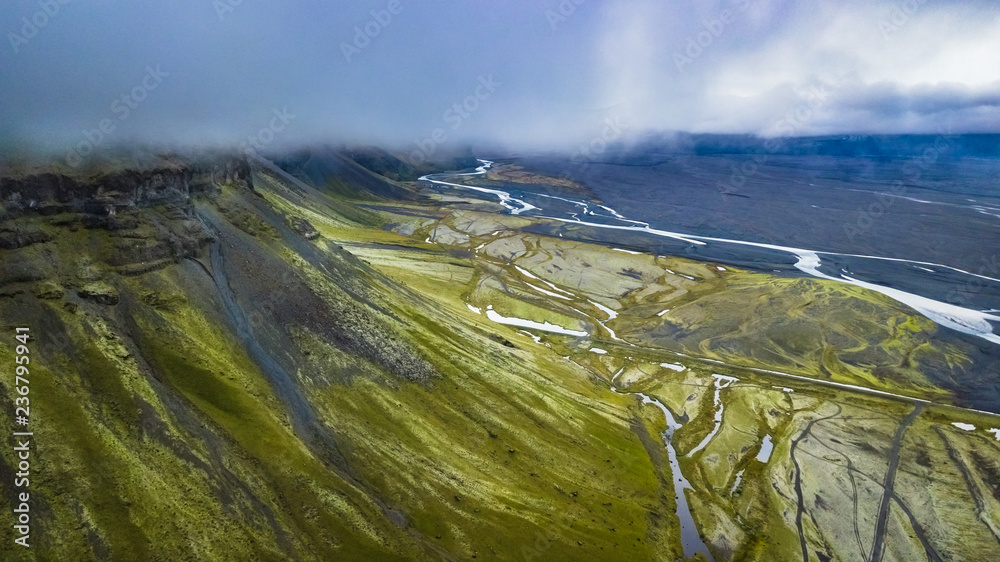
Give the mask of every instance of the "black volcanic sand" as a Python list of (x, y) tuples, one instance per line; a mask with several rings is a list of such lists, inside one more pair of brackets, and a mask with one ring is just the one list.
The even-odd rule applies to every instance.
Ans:
[[(891, 178), (909, 173), (916, 165), (912, 159), (892, 160), (856, 157), (771, 155), (738, 190), (731, 185), (731, 168), (761, 155), (701, 155), (630, 155), (639, 164), (617, 162), (569, 165), (567, 158), (519, 158), (516, 163), (541, 174), (570, 177), (585, 184), (603, 202), (627, 218), (648, 222), (652, 227), (673, 232), (784, 246), (823, 252), (837, 252), (940, 264), (1000, 279), (1000, 256), (993, 242), (1000, 239), (1000, 209), (1000, 197), (984, 197), (1000, 171), (1000, 160), (965, 158), (926, 164), (919, 178), (910, 177), (904, 191), (892, 191)], [(972, 309), (1000, 309), (1000, 283), (941, 267), (859, 257), (822, 255), (821, 272), (834, 277), (849, 276)], [(762, 271), (800, 273), (794, 266), (796, 257), (783, 251), (719, 242), (698, 246), (663, 236), (608, 229), (587, 238), (630, 245), (633, 249), (721, 262)], [(568, 202), (536, 195), (542, 193), (580, 199), (555, 187), (486, 181), (480, 175), (447, 180), (501, 189), (542, 209), (523, 212), (523, 216), (549, 216), (616, 225), (627, 224), (606, 215), (571, 216), (581, 208)], [(493, 194), (465, 193), (495, 202)], [(904, 197), (937, 202), (919, 204)]]
[[(1000, 218), (977, 211), (976, 206), (1000, 209), (1000, 192), (996, 183), (1000, 172), (1000, 159), (967, 158), (925, 163), (913, 159), (885, 160), (861, 157), (767, 155), (752, 175), (735, 174), (733, 170), (766, 155), (735, 154), (703, 156), (693, 155), (664, 156), (660, 161), (637, 165), (595, 162), (568, 168), (566, 160), (524, 158), (516, 161), (527, 168), (557, 176), (565, 173), (590, 187), (605, 203), (630, 218), (648, 221), (655, 227), (681, 232), (826, 251), (871, 255), (939, 263), (994, 276), (1000, 276), (996, 244), (988, 242), (1000, 240)], [(919, 203), (902, 197), (931, 201), (937, 204)], [(905, 183), (902, 188), (893, 186), (896, 179)]]

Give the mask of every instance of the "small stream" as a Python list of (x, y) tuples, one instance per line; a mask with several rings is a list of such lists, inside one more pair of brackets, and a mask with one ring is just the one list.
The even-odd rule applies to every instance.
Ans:
[(709, 442), (713, 439), (720, 429), (723, 415), (724, 408), (721, 398), (721, 389), (728, 387), (729, 385), (738, 380), (734, 377), (716, 374), (712, 374), (715, 379), (715, 385), (714, 403), (716, 410), (714, 416), (715, 425), (712, 431), (694, 448), (686, 455), (690, 457), (707, 446)]
[(681, 540), (685, 557), (690, 557), (699, 552), (714, 562), (714, 558), (703, 541), (694, 522), (684, 491), (693, 488), (683, 475), (678, 460), (678, 456), (672, 444), (672, 438), (675, 432), (682, 427), (674, 418), (670, 411), (659, 401), (643, 393), (620, 392), (614, 384), (618, 376), (624, 371), (624, 367), (613, 376), (611, 390), (621, 395), (633, 395), (641, 397), (643, 403), (655, 405), (664, 413), (668, 428), (663, 432), (662, 436), (667, 452), (673, 480), (677, 508), (676, 512), (681, 524)]

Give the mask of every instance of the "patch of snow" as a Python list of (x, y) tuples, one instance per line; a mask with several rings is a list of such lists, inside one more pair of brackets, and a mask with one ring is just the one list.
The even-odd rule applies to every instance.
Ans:
[(531, 338), (536, 342), (534, 343), (541, 343), (541, 338), (538, 336), (526, 331), (522, 330), (519, 332), (526, 335)]
[(735, 377), (717, 374), (713, 374), (712, 377), (716, 379), (716, 384), (717, 388), (725, 388), (729, 386), (734, 382), (738, 381), (739, 379)]
[(486, 314), (489, 319), (495, 322), (503, 324), (535, 329), (567, 335), (582, 337), (586, 336), (587, 332), (583, 331), (573, 330), (553, 324), (547, 321), (543, 323), (512, 317), (505, 317), (493, 310), (493, 306), (489, 305), (486, 310)]
[(599, 309), (608, 314), (608, 321), (612, 320), (618, 316), (617, 312), (601, 304), (591, 300), (589, 302)]
[[(515, 269), (525, 276), (535, 280), (540, 281), (545, 284), (552, 288), (552, 289), (570, 297), (576, 298), (574, 294), (559, 288), (550, 282), (537, 276), (533, 274), (529, 271), (519, 266), (515, 265)], [(566, 300), (572, 300), (571, 298), (567, 298)], [(559, 296), (558, 294), (553, 296)], [(566, 298), (565, 296), (560, 298)]]
[(552, 292), (541, 288), (536, 286), (529, 283), (524, 283), (528, 286), (537, 291), (546, 295), (565, 300), (574, 300), (570, 298), (563, 295)]
[(539, 279), (539, 278), (527, 270), (519, 266), (515, 265), (514, 268), (522, 274), (530, 278), (535, 279)]
[(537, 279), (544, 283), (554, 290), (574, 298), (577, 296), (570, 292), (564, 290), (558, 287), (552, 283), (544, 279)]

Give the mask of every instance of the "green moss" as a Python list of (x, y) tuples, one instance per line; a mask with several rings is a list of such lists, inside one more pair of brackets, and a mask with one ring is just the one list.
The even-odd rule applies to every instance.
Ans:
[[(38, 501), (58, 491), (69, 492), (78, 501), (84, 497), (93, 526), (100, 530), (103, 541), (110, 546), (110, 555), (117, 559), (142, 559), (149, 556), (149, 546), (145, 531), (135, 523), (133, 510), (126, 499), (110, 483), (115, 480), (106, 473), (110, 470), (123, 475), (128, 467), (110, 467), (106, 460), (116, 452), (105, 443), (101, 418), (116, 420), (113, 414), (94, 416), (85, 409), (99, 399), (82, 400), (73, 390), (74, 385), (60, 382), (73, 373), (73, 363), (62, 363), (60, 371), (50, 370), (42, 360), (32, 364), (30, 383), (33, 411), (33, 442), (36, 449), (32, 494), (35, 498), (35, 508), (39, 509)], [(54, 520), (40, 524), (63, 532), (78, 526), (72, 522), (77, 517), (62, 506), (51, 506)], [(120, 394), (120, 384), (109, 381), (116, 373), (112, 370), (102, 373), (104, 379), (93, 384), (100, 390), (112, 390), (112, 394)], [(80, 559), (86, 558), (87, 547), (78, 543), (65, 545), (67, 556), (76, 551)], [(0, 350), (0, 359), (6, 364), (13, 364), (13, 356), (4, 345)], [(99, 354), (86, 357), (96, 361), (89, 369), (103, 365)], [(5, 544), (12, 544), (12, 537), (7, 536)], [(87, 377), (86, 372), (75, 377)], [(45, 545), (36, 541), (36, 547)]]
[[(960, 348), (937, 348), (934, 326), (871, 291), (823, 281), (784, 279), (732, 269), (722, 274), (691, 260), (628, 255), (598, 246), (512, 231), (533, 220), (446, 211), (408, 203), (391, 208), (471, 235), (470, 243), (446, 248), (377, 228), (402, 216), (358, 206), (352, 186), (300, 193), (265, 173), (256, 175), (257, 193), (227, 185), (216, 200), (223, 219), (250, 233), (228, 259), (264, 255), (276, 269), (286, 268), (330, 310), (363, 310), (380, 358), (409, 352), (432, 365), (433, 374), (413, 383), (390, 363), (358, 357), (303, 323), (284, 322), (295, 345), (283, 350), (301, 391), (337, 444), (341, 458), (331, 461), (292, 429), (285, 405), (231, 331), (204, 270), (189, 261), (121, 279), (110, 269), (122, 232), (69, 231), (73, 220), (54, 225), (66, 231), (23, 254), (38, 262), (49, 251), (56, 265), (43, 282), (74, 289), (100, 282), (121, 292), (118, 307), (83, 303), (77, 315), (61, 312), (58, 300), (45, 305), (73, 335), (60, 358), (45, 358), (36, 374), (40, 413), (38, 492), (48, 506), (46, 535), (53, 538), (39, 556), (62, 559), (259, 559), (527, 558), (551, 560), (679, 558), (681, 553), (671, 474), (661, 436), (666, 424), (659, 410), (607, 389), (612, 373), (628, 361), (641, 374), (629, 388), (653, 394), (676, 413), (693, 415), (673, 439), (682, 456), (714, 428), (712, 372), (739, 375), (741, 384), (723, 390), (723, 426), (703, 452), (681, 460), (695, 519), (715, 549), (729, 541), (733, 559), (791, 559), (799, 555), (798, 535), (789, 521), (789, 445), (808, 417), (836, 402), (855, 408), (853, 423), (824, 428), (839, 437), (885, 439), (905, 405), (796, 382), (795, 394), (769, 389), (774, 377), (708, 364), (678, 375), (655, 366), (669, 349), (736, 364), (942, 396), (922, 374), (925, 369), (967, 363)], [(580, 298), (552, 300), (538, 293), (502, 258), (469, 251), (502, 226), (522, 266), (542, 271)], [(466, 299), (509, 316), (599, 330), (590, 341), (548, 335), (541, 344), (465, 308)], [(303, 216), (333, 243), (308, 246), (331, 259), (318, 267), (296, 254), (278, 221)], [(995, 480), (987, 442), (959, 434), (956, 455), (975, 469), (976, 487)], [(621, 306), (612, 328), (642, 348), (600, 339), (608, 335), (584, 314), (599, 314), (584, 298)], [(163, 229), (187, 228), (144, 210), (128, 236), (153, 237)], [(760, 440), (769, 432), (777, 445), (767, 465), (754, 460)], [(944, 425), (969, 413), (934, 408), (925, 419)], [(373, 269), (341, 253), (333, 244), (342, 244), (374, 265)], [(942, 482), (961, 484), (961, 474), (942, 471)], [(741, 488), (729, 497), (737, 470), (745, 471)], [(11, 361), (10, 349), (0, 343), (0, 365)], [(609, 356), (580, 351), (599, 343)], [(664, 267), (699, 279), (695, 281), (664, 273)], [(24, 291), (0, 302), (33, 299)], [(695, 402), (685, 400), (698, 384), (702, 394)], [(869, 463), (879, 448), (858, 451)]]

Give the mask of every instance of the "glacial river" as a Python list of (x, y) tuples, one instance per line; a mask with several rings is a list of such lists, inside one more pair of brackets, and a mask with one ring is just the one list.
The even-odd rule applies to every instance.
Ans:
[(474, 172), (425, 175), (419, 179), (434, 185), (467, 190), (493, 197), (513, 215), (522, 215), (548, 219), (601, 229), (637, 233), (669, 240), (679, 245), (671, 252), (703, 260), (746, 265), (746, 261), (735, 259), (741, 247), (758, 255), (768, 254), (774, 262), (792, 257), (794, 269), (814, 277), (856, 285), (878, 292), (912, 308), (939, 325), (1000, 344), (1000, 337), (992, 323), (1000, 322), (996, 302), (988, 310), (946, 302), (943, 295), (930, 296), (916, 292), (921, 283), (913, 282), (906, 287), (890, 286), (889, 279), (896, 285), (905, 284), (907, 278), (919, 280), (929, 287), (989, 287), (1000, 290), (1000, 279), (934, 263), (876, 256), (831, 252), (674, 232), (653, 227), (647, 222), (626, 218), (610, 207), (588, 201), (531, 192), (513, 193), (469, 184), (476, 176), (484, 176), (493, 163), (487, 160), (478, 160), (481, 164)]

